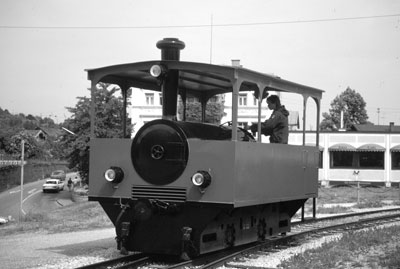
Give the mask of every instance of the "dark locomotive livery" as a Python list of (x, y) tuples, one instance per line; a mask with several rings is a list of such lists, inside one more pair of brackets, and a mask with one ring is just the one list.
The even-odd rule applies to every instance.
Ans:
[[(96, 84), (102, 82), (120, 85), (125, 101), (128, 88), (138, 88), (163, 92), (162, 118), (147, 123), (140, 128), (133, 139), (127, 137), (125, 123), (120, 138), (106, 139), (95, 137), (95, 116), (92, 112), (91, 126), (89, 200), (99, 202), (116, 227), (118, 248), (124, 251), (138, 251), (147, 253), (179, 255), (185, 258), (233, 246), (261, 240), (273, 235), (285, 233), (290, 230), (291, 217), (301, 208), (307, 199), (317, 197), (319, 150), (314, 146), (306, 146), (303, 137), (303, 146), (263, 143), (238, 126), (238, 92), (249, 91), (256, 92), (258, 96), (259, 122), (258, 128), (261, 128), (261, 103), (264, 90), (296, 93), (303, 96), (305, 106), (309, 97), (315, 101), (318, 116), (322, 91), (265, 74), (238, 67), (179, 61), (180, 50), (186, 45), (176, 38), (166, 38), (156, 44), (161, 50), (161, 60), (118, 65), (88, 70), (88, 76), (92, 83), (92, 94), (96, 89)], [(216, 125), (177, 120), (177, 96), (181, 97), (185, 109), (185, 100), (189, 95), (201, 99), (203, 122), (205, 118), (206, 103), (212, 96), (232, 92), (232, 122), (228, 125)], [(126, 104), (123, 110), (126, 119)], [(318, 130), (315, 137), (318, 145)]]

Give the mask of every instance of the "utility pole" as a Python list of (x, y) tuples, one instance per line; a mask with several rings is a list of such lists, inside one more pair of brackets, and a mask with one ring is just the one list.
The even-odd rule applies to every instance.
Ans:
[(20, 195), (20, 223), (23, 219), (23, 207), (22, 209), (23, 201), (23, 192), (24, 186), (23, 188), (24, 180), (24, 160), (25, 142), (22, 138), (21, 145), (21, 178)]

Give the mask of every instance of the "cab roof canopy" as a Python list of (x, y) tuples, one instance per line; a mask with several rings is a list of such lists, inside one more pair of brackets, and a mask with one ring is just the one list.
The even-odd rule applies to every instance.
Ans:
[(153, 77), (150, 73), (151, 66), (159, 65), (168, 70), (179, 70), (179, 92), (183, 91), (194, 96), (199, 96), (210, 97), (219, 94), (234, 92), (235, 84), (240, 86), (239, 91), (253, 91), (257, 90), (261, 91), (265, 89), (269, 91), (288, 92), (296, 93), (317, 100), (321, 99), (323, 91), (315, 88), (310, 87), (282, 79), (272, 75), (261, 73), (237, 66), (224, 66), (201, 63), (178, 61), (160, 60), (156, 61), (150, 61), (116, 65), (94, 69), (88, 69), (88, 79), (92, 80), (92, 85), (101, 82), (119, 85), (123, 89), (127, 89), (131, 87), (161, 91), (159, 78)]

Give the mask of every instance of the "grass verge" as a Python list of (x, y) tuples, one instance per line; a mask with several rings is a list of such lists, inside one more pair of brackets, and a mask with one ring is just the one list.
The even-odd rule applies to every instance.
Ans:
[(400, 226), (393, 226), (382, 228), (376, 228), (368, 230), (358, 231), (353, 231), (346, 233), (339, 239), (322, 244), (319, 248), (307, 250), (304, 253), (298, 254), (287, 260), (281, 263), (280, 268), (361, 268), (399, 268), (400, 262), (400, 247), (398, 244), (400, 237)]
[[(356, 186), (347, 185), (345, 186), (326, 188), (319, 188), (317, 202), (317, 214), (336, 214), (353, 212), (358, 209), (371, 208), (378, 208), (389, 205), (400, 205), (400, 190), (397, 188), (375, 187), (364, 187), (357, 189)], [(311, 212), (312, 210), (312, 199), (309, 199), (306, 203), (305, 208)]]
[(27, 214), (24, 222), (11, 222), (6, 225), (0, 226), (0, 236), (14, 234), (24, 232), (36, 232), (55, 233), (68, 232), (101, 228), (113, 227), (113, 225), (101, 207), (99, 203), (95, 202), (81, 201), (83, 202), (76, 202), (52, 211), (44, 213), (37, 213), (31, 212)]

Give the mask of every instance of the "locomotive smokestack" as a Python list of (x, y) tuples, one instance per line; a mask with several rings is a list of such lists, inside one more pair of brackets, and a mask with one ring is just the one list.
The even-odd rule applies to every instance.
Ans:
[(179, 61), (180, 59), (180, 50), (181, 50), (185, 48), (185, 43), (177, 38), (165, 38), (162, 40), (158, 41), (156, 45), (161, 51), (161, 59), (164, 60), (172, 60)]
[[(162, 94), (163, 98), (162, 117), (164, 119), (172, 120), (176, 119), (177, 104), (177, 100), (179, 81), (179, 70), (167, 70), (167, 73), (163, 82), (162, 83)], [(185, 43), (176, 38), (165, 38), (162, 40), (158, 41), (156, 45), (161, 51), (161, 59), (167, 61), (169, 60), (174, 61), (180, 61), (180, 50), (185, 47)]]

